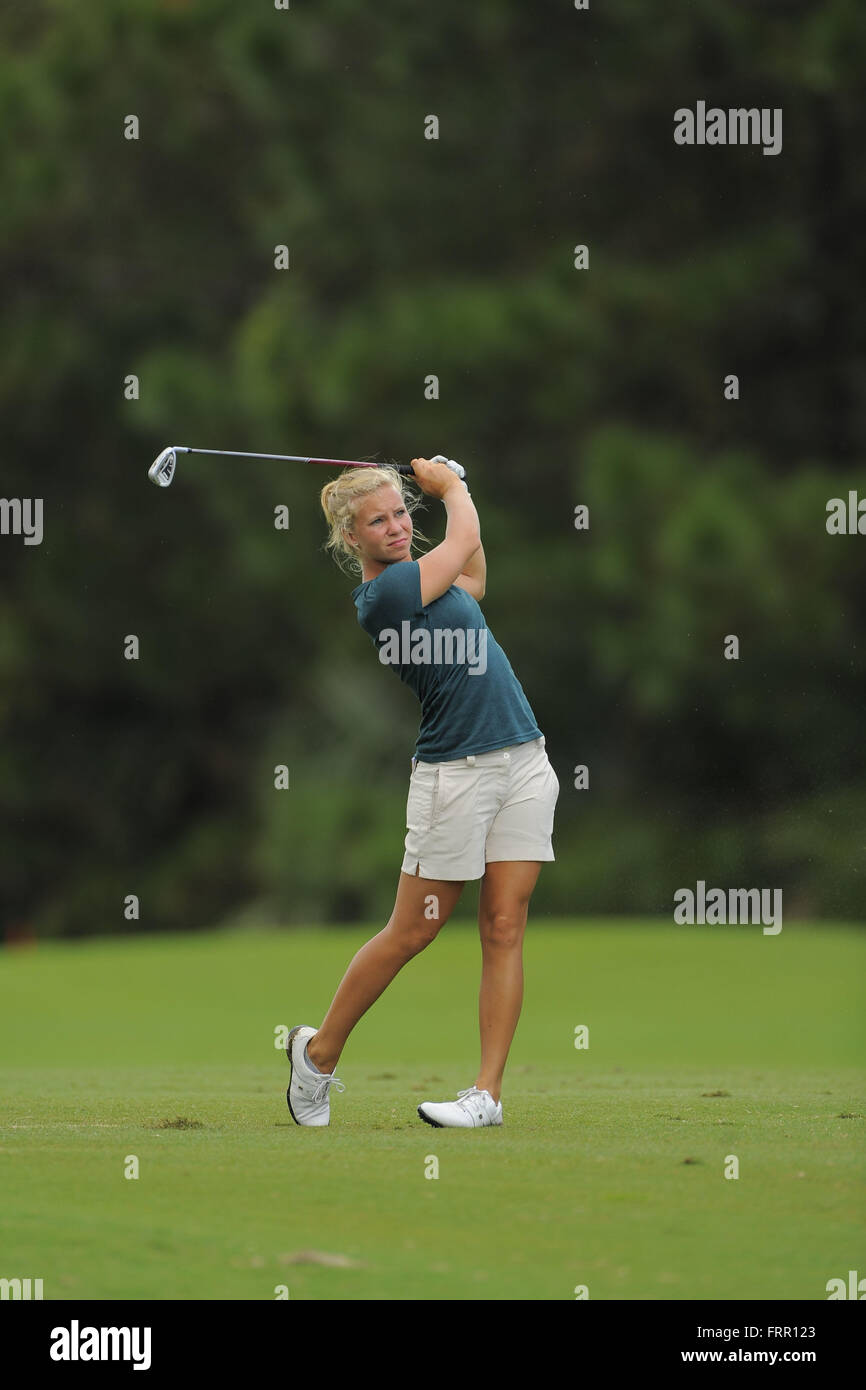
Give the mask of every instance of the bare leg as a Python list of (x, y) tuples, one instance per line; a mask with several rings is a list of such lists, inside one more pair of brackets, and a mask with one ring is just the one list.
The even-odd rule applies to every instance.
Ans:
[(481, 1064), (475, 1086), (489, 1092), (495, 1101), (499, 1102), (505, 1065), (520, 1013), (523, 997), (522, 949), (529, 902), (541, 869), (541, 863), (535, 861), (489, 862), (482, 880), (479, 908), (479, 927), (482, 949), (482, 972), (479, 1002), (479, 1017), (481, 1048)]
[(353, 1028), (407, 962), (432, 942), (458, 902), (464, 886), (463, 882), (442, 881), (410, 876), (401, 871), (394, 909), (386, 927), (364, 945), (353, 958), (339, 986), (323, 1023), (307, 1047), (309, 1057), (321, 1072), (332, 1073)]

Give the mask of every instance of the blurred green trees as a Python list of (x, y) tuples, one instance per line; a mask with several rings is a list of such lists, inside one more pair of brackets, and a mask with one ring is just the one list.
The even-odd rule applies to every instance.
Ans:
[[(866, 795), (862, 733), (866, 631), (862, 609), (865, 538), (827, 536), (825, 504), (864, 479), (861, 119), (866, 17), (853, 2), (754, 9), (699, 3), (590, 9), (449, 0), (410, 24), (404, 7), (338, 1), (283, 11), (216, 0), (110, 0), (75, 8), (52, 1), (0, 13), (0, 146), (5, 174), (0, 229), (5, 314), (0, 354), (4, 497), (43, 496), (46, 538), (37, 548), (0, 536), (0, 780), (3, 790), (3, 924), (68, 934), (196, 926), (251, 912), (284, 922), (382, 917), (393, 902), (417, 709), (357, 625), (348, 582), (325, 556), (318, 490), (330, 474), (289, 465), (185, 459), (168, 493), (147, 484), (146, 466), (165, 443), (398, 459), (444, 451), (470, 468), (490, 569), (484, 613), (522, 680), (561, 780), (555, 865), (541, 874), (536, 911), (670, 912), (673, 890), (696, 879), (783, 887), (787, 912), (861, 916)], [(674, 146), (673, 110), (696, 102), (783, 107), (784, 152)], [(443, 521), (435, 506), (418, 519), (438, 539)], [(722, 659), (727, 633), (741, 637), (740, 661)], [(274, 791), (274, 765), (289, 765), (291, 790)], [(590, 790), (572, 789), (575, 765), (590, 766)], [(589, 246), (590, 270), (573, 269), (574, 246)], [(140, 896), (141, 920), (124, 920), (123, 900)], [(123, 660), (126, 635), (140, 637), (140, 660)], [(274, 270), (274, 246), (289, 246), (290, 270)], [(578, 503), (590, 506), (590, 530), (573, 529)], [(740, 376), (740, 400), (724, 400), (727, 374)], [(440, 117), (440, 140), (423, 139), (429, 113)], [(289, 532), (273, 528), (278, 505), (291, 509)], [(127, 115), (139, 117), (140, 139), (123, 138)], [(140, 378), (140, 399), (124, 398), (127, 375)], [(439, 377), (439, 399), (423, 396), (428, 375)]]

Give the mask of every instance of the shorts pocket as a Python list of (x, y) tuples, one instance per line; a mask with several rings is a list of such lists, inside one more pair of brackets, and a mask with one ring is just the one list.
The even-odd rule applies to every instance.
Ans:
[(431, 830), (435, 824), (437, 812), (439, 804), (439, 798), (441, 778), (441, 769), (437, 767), (434, 774), (433, 785), (430, 807), (430, 812), (428, 830)]
[(407, 808), (407, 829), (421, 835), (428, 834), (435, 821), (439, 800), (440, 769), (436, 766), (418, 763), (415, 768), (411, 777)]
[(463, 760), (456, 760), (442, 765), (436, 793), (434, 825), (444, 821), (457, 827), (458, 836), (469, 835), (476, 815), (482, 776), (482, 769), (475, 765), (469, 765)]

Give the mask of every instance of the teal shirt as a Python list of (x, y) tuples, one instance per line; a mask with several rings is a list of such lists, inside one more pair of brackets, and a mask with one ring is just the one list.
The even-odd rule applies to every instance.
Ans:
[(488, 628), (478, 602), (465, 590), (455, 585), (424, 607), (421, 602), (420, 571), (417, 561), (395, 561), (372, 580), (359, 585), (352, 593), (360, 624), (376, 644), (382, 664), (390, 665), (421, 701), (421, 720), (415, 751), (417, 759), (427, 762), (444, 762), (542, 738), (529, 703), (505, 655)]

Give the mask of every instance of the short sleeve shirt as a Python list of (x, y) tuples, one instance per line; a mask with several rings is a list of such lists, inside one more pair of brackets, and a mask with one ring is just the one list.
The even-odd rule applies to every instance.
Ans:
[(382, 664), (389, 665), (421, 701), (421, 719), (415, 750), (416, 758), (426, 762), (448, 761), (537, 739), (542, 736), (529, 703), (503, 651), (488, 628), (478, 602), (467, 591), (455, 585), (424, 607), (421, 602), (420, 569), (417, 561), (394, 561), (372, 580), (360, 584), (352, 593), (360, 624), (376, 644)]

